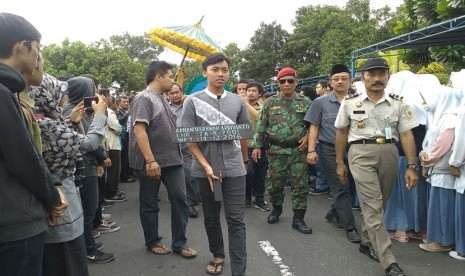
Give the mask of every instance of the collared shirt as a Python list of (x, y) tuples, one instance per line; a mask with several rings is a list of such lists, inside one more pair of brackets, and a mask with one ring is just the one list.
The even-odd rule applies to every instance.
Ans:
[(183, 104), (182, 104), (179, 106), (177, 106), (173, 104), (170, 102), (169, 105), (170, 109), (174, 114), (176, 117), (176, 125), (178, 125), (181, 117), (183, 108)]
[(418, 125), (411, 108), (400, 99), (387, 96), (385, 92), (376, 104), (372, 102), (366, 93), (362, 93), (351, 96), (346, 96), (342, 102), (335, 123), (336, 128), (341, 129), (349, 127), (348, 140), (349, 143), (355, 141), (365, 139), (374, 139), (378, 137), (385, 137), (385, 128), (390, 126), (392, 133), (392, 138), (399, 141), (399, 133), (412, 129)]
[[(242, 98), (238, 95), (225, 92), (219, 97), (218, 97), (206, 89), (205, 90), (194, 94), (188, 97), (184, 102), (184, 107), (179, 126), (186, 127), (220, 125), (241, 124), (246, 124), (250, 123), (246, 106)], [(242, 176), (246, 174), (243, 162), (240, 141), (229, 141), (209, 142), (198, 142), (199, 148), (206, 159), (211, 165), (210, 146), (212, 143), (216, 143), (218, 151), (217, 159), (222, 178)], [(192, 176), (200, 178), (206, 178), (207, 176), (204, 170), (196, 158), (192, 164)]]
[(138, 146), (134, 133), (134, 125), (139, 122), (147, 124), (147, 133), (151, 150), (154, 155), (155, 159), (161, 168), (171, 166), (182, 165), (182, 159), (179, 144), (173, 143), (171, 134), (175, 132), (176, 122), (175, 115), (171, 111), (167, 101), (158, 93), (148, 87), (136, 96), (132, 102), (130, 110), (131, 117), (131, 121), (129, 153), (129, 159), (131, 167), (135, 169), (141, 170), (145, 169), (145, 160)]
[(336, 136), (336, 128), (334, 125), (336, 119), (341, 105), (338, 101), (336, 96), (334, 92), (322, 96), (315, 99), (306, 114), (304, 120), (314, 125), (319, 126), (318, 140), (322, 142), (330, 143), (334, 144)]
[[(258, 116), (259, 115), (255, 116), (250, 112), (249, 111), (249, 116), (251, 124), (251, 126), (254, 133), (256, 128), (257, 122)], [(256, 111), (260, 112), (263, 105), (263, 102), (260, 98), (257, 102), (252, 105), (252, 106)]]

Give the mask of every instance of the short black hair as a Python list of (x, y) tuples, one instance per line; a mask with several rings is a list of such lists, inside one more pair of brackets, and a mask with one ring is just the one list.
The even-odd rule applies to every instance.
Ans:
[(161, 76), (165, 75), (168, 71), (172, 69), (172, 65), (165, 61), (155, 60), (148, 65), (146, 72), (146, 81), (147, 85), (151, 83), (155, 78), (156, 75), (161, 75)]
[(328, 82), (323, 80), (321, 81), (319, 81), (318, 84), (319, 84), (323, 87), (321, 88), (325, 88), (325, 90), (328, 86)]
[(107, 97), (105, 96), (110, 95), (110, 93), (109, 89), (105, 88), (101, 88), (103, 89), (100, 89), (100, 93), (101, 95)]
[(240, 80), (239, 80), (238, 84), (245, 83), (243, 84), (247, 84), (251, 83), (251, 81), (247, 79), (242, 79)]
[(29, 50), (31, 50), (31, 44), (34, 40), (35, 41), (40, 44), (41, 36), (39, 31), (28, 21), (24, 18), (20, 16), (14, 14), (8, 13), (0, 13), (0, 37), (1, 41), (0, 46), (0, 58), (9, 58), (13, 53), (13, 48), (15, 44), (19, 42), (26, 41), (28, 46)]
[(208, 56), (206, 58), (202, 63), (202, 68), (203, 70), (207, 70), (207, 67), (214, 64), (225, 61), (228, 65), (229, 68), (231, 61), (227, 56), (222, 53), (216, 53)]
[(264, 92), (264, 88), (262, 84), (258, 82), (251, 82), (247, 84), (246, 89), (246, 90), (252, 87), (256, 87), (258, 89), (259, 95), (262, 95)]
[(315, 88), (307, 85), (305, 85), (300, 88), (300, 91), (303, 91), (304, 96), (305, 96), (309, 97), (312, 101), (316, 99), (319, 96), (316, 93), (316, 92)]
[(126, 95), (120, 95), (119, 97), (118, 95), (117, 102), (120, 103), (122, 99), (128, 99), (128, 96)]

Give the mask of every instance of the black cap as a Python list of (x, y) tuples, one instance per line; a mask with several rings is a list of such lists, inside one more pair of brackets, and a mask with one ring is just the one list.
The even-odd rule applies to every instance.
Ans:
[(334, 75), (335, 74), (345, 72), (350, 74), (350, 72), (347, 66), (343, 64), (337, 64), (333, 66), (331, 70), (330, 77)]
[(390, 68), (387, 63), (385, 59), (381, 58), (370, 58), (363, 64), (362, 71), (364, 71), (376, 68), (381, 68), (388, 69)]

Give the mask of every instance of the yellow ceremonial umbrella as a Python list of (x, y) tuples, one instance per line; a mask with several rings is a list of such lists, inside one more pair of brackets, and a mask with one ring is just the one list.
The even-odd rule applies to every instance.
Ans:
[(154, 28), (149, 31), (148, 36), (153, 39), (156, 43), (182, 54), (183, 56), (178, 72), (182, 70), (182, 66), (186, 57), (193, 58), (202, 62), (208, 55), (215, 53), (220, 52), (220, 48), (204, 31), (201, 25), (203, 19), (203, 15), (199, 22), (191, 26), (178, 26), (159, 28)]

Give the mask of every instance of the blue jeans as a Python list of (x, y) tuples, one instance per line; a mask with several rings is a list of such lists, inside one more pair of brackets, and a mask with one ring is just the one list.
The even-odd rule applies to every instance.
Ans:
[(248, 148), (248, 160), (246, 180), (246, 199), (250, 200), (253, 194), (256, 202), (264, 202), (265, 184), (265, 180), (266, 174), (268, 167), (268, 160), (267, 155), (265, 150), (261, 150), (261, 157), (256, 164), (253, 160), (252, 155), (253, 148)]
[(0, 275), (30, 276), (42, 276), (42, 265), (44, 246), (44, 233), (22, 240), (4, 243), (0, 243)]
[(144, 232), (145, 244), (149, 248), (161, 243), (162, 238), (158, 234), (158, 221), (159, 207), (157, 199), (161, 182), (163, 182), (167, 190), (171, 205), (171, 223), (172, 241), (171, 246), (173, 250), (187, 249), (186, 229), (188, 221), (188, 206), (186, 200), (186, 190), (184, 173), (182, 165), (161, 168), (161, 179), (158, 180), (148, 177), (145, 170), (137, 170), (139, 177), (140, 191), (139, 195), (140, 201), (140, 218), (142, 226)]
[(317, 176), (316, 177), (316, 188), (320, 190), (325, 190), (329, 189), (329, 187), (327, 183), (327, 179), (325, 173), (324, 167), (322, 162), (321, 159), (320, 147), (320, 143), (317, 143), (315, 147), (315, 151), (320, 158), (320, 160), (315, 164)]

